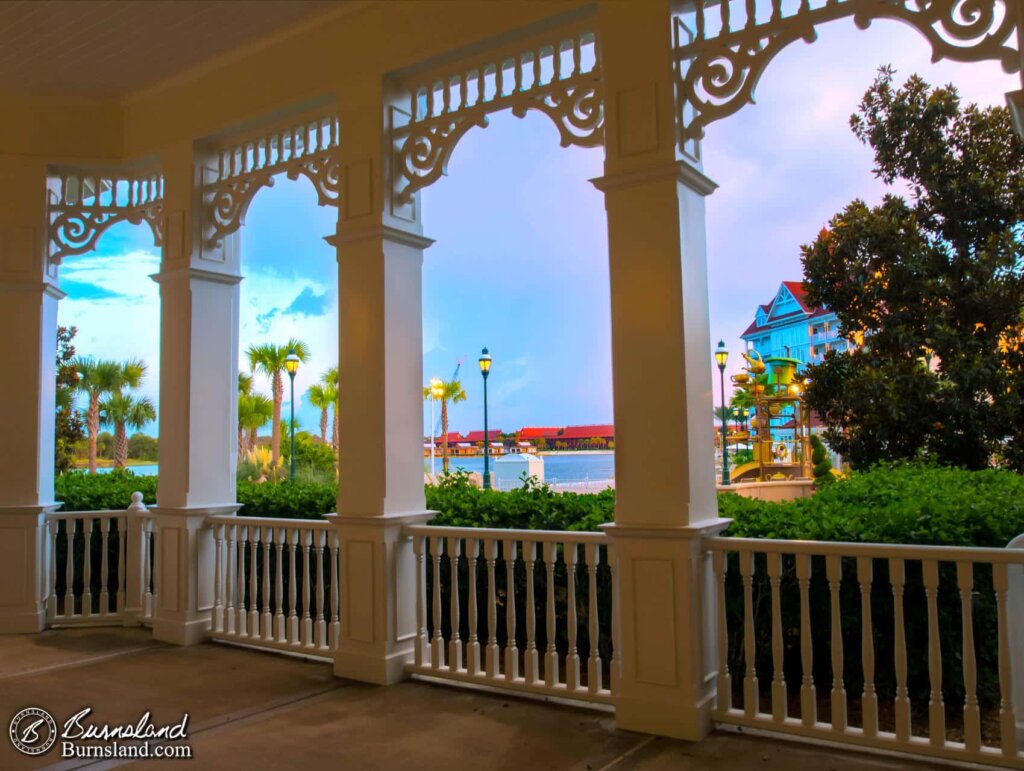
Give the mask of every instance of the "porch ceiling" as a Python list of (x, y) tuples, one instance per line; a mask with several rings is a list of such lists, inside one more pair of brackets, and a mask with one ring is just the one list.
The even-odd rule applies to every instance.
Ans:
[(0, 3), (0, 91), (19, 97), (42, 97), (117, 98), (142, 90), (188, 69), (240, 47), (246, 46), (333, 11), (360, 4), (354, 0), (304, 0), (295, 3), (278, 0), (151, 0), (147, 2), (123, 2), (119, 0), (24, 0)]

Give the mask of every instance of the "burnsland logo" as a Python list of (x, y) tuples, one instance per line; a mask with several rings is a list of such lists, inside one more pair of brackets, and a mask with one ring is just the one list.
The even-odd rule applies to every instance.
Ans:
[(93, 711), (88, 706), (68, 718), (58, 731), (57, 723), (50, 713), (40, 708), (31, 707), (22, 710), (13, 717), (9, 727), (9, 736), (14, 747), (25, 755), (38, 756), (47, 753), (60, 738), (60, 754), (62, 758), (192, 758), (191, 748), (186, 742), (189, 713), (185, 713), (179, 722), (165, 725), (153, 724), (151, 713), (147, 711), (135, 723), (111, 724), (88, 720)]

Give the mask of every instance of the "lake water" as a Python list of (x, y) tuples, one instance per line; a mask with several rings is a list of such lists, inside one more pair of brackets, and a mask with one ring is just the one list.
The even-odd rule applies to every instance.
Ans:
[[(567, 483), (591, 480), (606, 480), (614, 477), (614, 452), (600, 452), (580, 454), (566, 453), (543, 456), (545, 468), (545, 481), (551, 483)], [(462, 469), (469, 472), (483, 472), (483, 457), (478, 457), (450, 458), (451, 469)], [(137, 466), (128, 465), (127, 469), (139, 476), (154, 476), (158, 474), (158, 464)], [(439, 474), (442, 468), (441, 459), (438, 454), (435, 465)], [(429, 472), (430, 462), (429, 457), (424, 459), (424, 471)], [(113, 469), (108, 467), (97, 469), (101, 473), (108, 473)], [(491, 458), (492, 471), (496, 458)]]
[[(614, 452), (596, 452), (582, 454), (564, 453), (540, 456), (544, 459), (544, 475), (546, 483), (569, 483), (598, 480), (606, 480), (614, 478)], [(483, 473), (483, 457), (450, 458), (451, 469), (462, 469), (466, 471)], [(436, 460), (437, 473), (441, 473), (441, 460), (439, 455)], [(428, 456), (425, 460), (425, 471), (429, 472), (430, 460)], [(496, 458), (492, 457), (489, 462), (493, 473)]]

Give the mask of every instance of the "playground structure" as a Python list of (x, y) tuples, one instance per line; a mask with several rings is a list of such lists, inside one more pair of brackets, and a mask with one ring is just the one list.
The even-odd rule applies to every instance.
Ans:
[[(769, 482), (811, 478), (810, 423), (810, 410), (806, 408), (804, 401), (807, 379), (798, 373), (799, 360), (785, 357), (770, 357), (764, 360), (756, 350), (742, 354), (747, 363), (743, 373), (732, 376), (732, 382), (749, 393), (752, 399), (754, 411), (750, 430), (736, 430), (727, 433), (727, 445), (751, 444), (753, 453), (753, 460), (735, 467), (731, 475), (732, 482)], [(773, 422), (779, 420), (792, 421), (793, 439), (778, 442), (773, 434)]]

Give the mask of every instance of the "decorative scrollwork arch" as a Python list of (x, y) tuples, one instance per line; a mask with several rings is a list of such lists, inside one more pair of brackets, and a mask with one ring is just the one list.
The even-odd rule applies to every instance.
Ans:
[(303, 176), (310, 180), (317, 193), (319, 205), (338, 206), (339, 200), (338, 119), (333, 116), (319, 115), (290, 121), (286, 124), (245, 138), (236, 138), (214, 147), (216, 169), (207, 169), (208, 181), (204, 183), (204, 229), (207, 242), (216, 247), (221, 245), (224, 237), (238, 230), (255, 195), (261, 188), (273, 186), (275, 176), (284, 172), (291, 181)]
[(510, 108), (514, 116), (521, 118), (531, 109), (547, 114), (559, 129), (561, 146), (594, 147), (604, 143), (604, 104), (599, 53), (595, 35), (584, 26), (578, 25), (518, 42), (510, 50), (492, 52), (443, 70), (419, 74), (401, 83), (409, 108), (393, 108), (391, 132), (394, 149), (397, 189), (394, 194), (399, 204), (409, 204), (416, 192), (428, 186), (447, 173), (447, 165), (458, 142), (472, 127), (487, 127), (489, 114)]
[(134, 224), (148, 223), (153, 233), (155, 246), (161, 246), (163, 239), (163, 177), (154, 173), (107, 173), (65, 169), (55, 171), (49, 185), (48, 218), (48, 250), (50, 265), (59, 266), (64, 257), (86, 253), (94, 249), (100, 236), (114, 224), (124, 221)]
[(893, 19), (909, 24), (923, 35), (933, 47), (933, 62), (945, 58), (963, 62), (997, 60), (1009, 74), (1021, 70), (1021, 52), (1012, 46), (1017, 42), (1021, 11), (1017, 0), (812, 0), (801, 0), (795, 11), (784, 13), (781, 0), (721, 0), (711, 14), (707, 0), (696, 0), (691, 27), (681, 18), (675, 18), (675, 52), (680, 149), (686, 151), (702, 139), (708, 124), (732, 114), (752, 101), (755, 87), (772, 59), (788, 45), (798, 40), (814, 42), (818, 25), (851, 16), (857, 26), (865, 30), (875, 19)]

